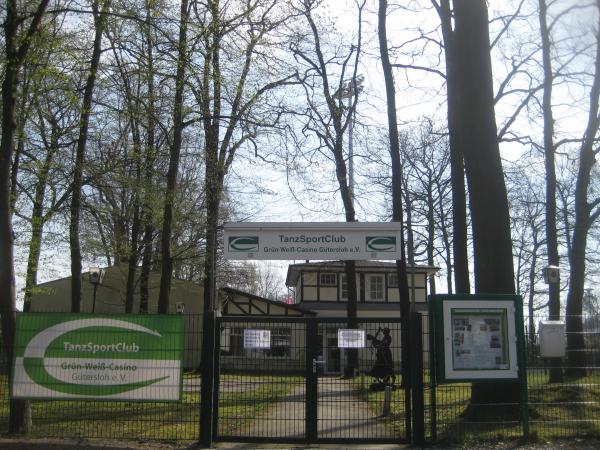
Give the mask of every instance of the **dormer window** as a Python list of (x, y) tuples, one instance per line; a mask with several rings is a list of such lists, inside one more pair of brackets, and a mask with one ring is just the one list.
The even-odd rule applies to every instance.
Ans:
[(322, 273), (321, 272), (319, 282), (320, 280), (320, 286), (325, 287), (335, 287), (337, 284), (337, 275), (334, 273)]

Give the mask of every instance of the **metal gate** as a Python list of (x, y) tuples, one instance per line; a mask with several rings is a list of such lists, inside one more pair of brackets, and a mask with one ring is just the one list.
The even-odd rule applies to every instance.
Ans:
[[(348, 319), (220, 317), (216, 324), (217, 366), (215, 384), (214, 435), (216, 440), (227, 441), (270, 442), (345, 442), (396, 443), (410, 441), (410, 390), (404, 387), (401, 372), (403, 319), (358, 319), (356, 329), (361, 329), (367, 338), (364, 347), (354, 349), (342, 348), (344, 343), (338, 341), (338, 330), (348, 329)], [(382, 369), (382, 358), (387, 361), (391, 355), (393, 371)]]

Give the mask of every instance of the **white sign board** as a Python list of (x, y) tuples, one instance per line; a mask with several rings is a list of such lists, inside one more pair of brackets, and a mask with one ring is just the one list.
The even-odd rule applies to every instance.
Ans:
[(271, 345), (271, 331), (269, 330), (248, 329), (244, 329), (244, 349), (270, 349)]
[(365, 348), (365, 331), (360, 329), (338, 329), (338, 348)]
[(224, 246), (226, 258), (238, 260), (291, 260), (295, 259), (314, 260), (398, 260), (401, 256), (401, 233), (399, 224), (391, 222), (366, 223), (354, 222), (317, 222), (307, 223), (274, 222), (270, 223), (225, 223), (224, 228)]
[(29, 313), (17, 315), (14, 369), (11, 389), (13, 398), (46, 399), (77, 399), (123, 401), (177, 401), (181, 400), (183, 371), (182, 360), (185, 334), (183, 316), (174, 316)]
[(561, 358), (565, 356), (567, 343), (566, 338), (566, 326), (564, 321), (541, 321), (538, 328), (539, 329), (540, 357), (556, 357)]

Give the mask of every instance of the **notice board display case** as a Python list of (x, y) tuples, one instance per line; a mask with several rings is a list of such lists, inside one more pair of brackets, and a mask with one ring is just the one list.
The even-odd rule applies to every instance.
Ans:
[(433, 350), (435, 365), (435, 378), (437, 383), (480, 381), (520, 380), (520, 368), (524, 368), (522, 300), (520, 296), (510, 295), (478, 295), (434, 295), (429, 298), (431, 328), (433, 336)]

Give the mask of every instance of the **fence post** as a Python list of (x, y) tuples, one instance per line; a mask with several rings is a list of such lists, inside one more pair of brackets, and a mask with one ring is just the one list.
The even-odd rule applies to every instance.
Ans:
[(436, 371), (437, 362), (436, 360), (437, 356), (435, 353), (435, 342), (436, 336), (434, 315), (434, 308), (430, 308), (428, 316), (428, 326), (429, 356), (428, 361), (429, 379), (430, 401), (430, 431), (431, 435), (430, 437), (431, 443), (436, 443), (437, 439), (437, 403), (436, 390), (437, 386), (436, 381), (437, 376)]
[(218, 437), (218, 427), (219, 405), (220, 369), (221, 336), (221, 319), (217, 317), (215, 320), (214, 332), (215, 340), (214, 345), (215, 351), (214, 355), (213, 382), (213, 406), (212, 429), (212, 438)]
[(527, 367), (527, 349), (525, 344), (523, 308), (522, 303), (522, 297), (519, 296), (516, 305), (515, 311), (517, 327), (516, 333), (517, 341), (517, 359), (520, 388), (521, 402), (520, 400), (523, 434), (525, 439), (529, 439), (530, 434), (529, 423), (528, 386)]
[(215, 311), (205, 311), (203, 319), (203, 339), (201, 363), (202, 367), (200, 414), (200, 443), (204, 448), (208, 448), (212, 447), (213, 437), (213, 416), (214, 382), (215, 336)]
[(424, 423), (424, 397), (423, 368), (422, 315), (417, 312), (412, 312), (410, 316), (411, 324), (410, 330), (411, 334), (410, 344), (411, 348), (410, 354), (411, 376), (412, 417), (413, 421), (412, 430), (411, 443), (417, 446), (424, 447), (425, 442)]
[(318, 341), (318, 324), (317, 320), (313, 318), (309, 318), (306, 323), (306, 394), (305, 417), (305, 439), (308, 444), (316, 442), (318, 435), (317, 421), (318, 383), (318, 369), (316, 364)]
[(404, 390), (405, 427), (407, 440), (411, 442), (412, 436), (412, 412), (411, 395), (412, 383), (411, 379), (412, 371), (411, 372), (412, 358), (411, 344), (412, 339), (410, 321), (411, 323), (411, 317), (409, 312), (408, 314), (402, 315), (401, 328), (401, 349), (402, 371), (402, 382), (401, 386)]

